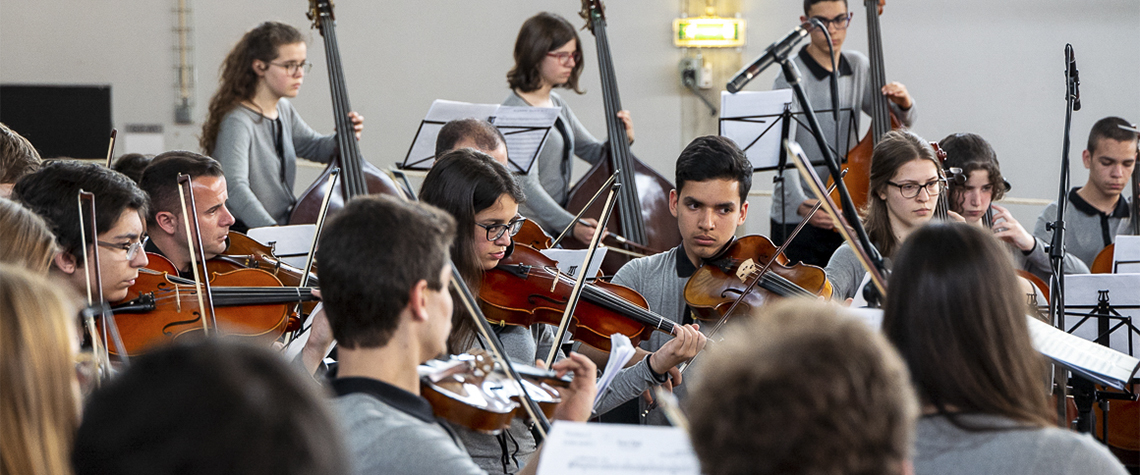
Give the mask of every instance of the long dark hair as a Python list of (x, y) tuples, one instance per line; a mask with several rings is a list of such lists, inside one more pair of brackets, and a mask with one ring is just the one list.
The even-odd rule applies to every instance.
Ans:
[[(456, 238), (450, 250), (453, 262), (466, 283), (475, 293), (482, 284), (483, 270), (475, 251), (475, 214), (494, 205), (502, 195), (507, 195), (520, 204), (525, 200), (523, 192), (510, 172), (502, 165), (486, 154), (465, 148), (449, 152), (438, 158), (425, 178), (420, 190), (419, 200), (443, 209), (455, 218), (457, 226)], [(473, 322), (460, 305), (455, 305), (452, 332), (448, 339), (448, 352), (459, 353), (468, 350), (474, 342)]]
[(1008, 252), (985, 230), (962, 223), (939, 222), (926, 225), (911, 233), (897, 253), (884, 308), (883, 331), (907, 362), (920, 399), (964, 429), (979, 430), (988, 428), (965, 423), (957, 414), (975, 413), (1005, 416), (1027, 426), (1044, 427), (1049, 425), (1047, 398), (1044, 389), (1045, 361), (1032, 347), (1028, 331), (1025, 307)]
[[(535, 91), (541, 87), (541, 76), (540, 65), (548, 53), (564, 45), (571, 40), (575, 40), (577, 52), (582, 53), (582, 44), (574, 27), (564, 18), (554, 13), (542, 12), (526, 20), (520, 29), (514, 48), (515, 66), (506, 74), (510, 88), (525, 92)], [(584, 92), (578, 88), (578, 79), (585, 63), (581, 59), (576, 62), (567, 83), (558, 86), (572, 90), (580, 95)]]
[(277, 22), (267, 21), (246, 33), (228, 54), (221, 67), (219, 88), (210, 101), (207, 118), (203, 126), (199, 144), (204, 154), (212, 156), (223, 117), (242, 101), (253, 97), (257, 90), (259, 77), (252, 69), (252, 62), (257, 59), (267, 63), (278, 57), (278, 48), (283, 45), (302, 43), (306, 40), (297, 29), (289, 25)]
[(933, 148), (922, 138), (907, 130), (896, 130), (886, 133), (873, 149), (867, 200), (863, 213), (868, 236), (884, 257), (891, 257), (899, 244), (892, 228), (886, 202), (879, 195), (888, 193), (888, 183), (902, 165), (915, 160), (929, 160), (937, 169), (940, 165), (934, 156)]

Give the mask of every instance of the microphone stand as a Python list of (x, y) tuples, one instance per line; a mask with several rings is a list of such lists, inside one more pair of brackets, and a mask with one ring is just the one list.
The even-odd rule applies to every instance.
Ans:
[[(1066, 79), (1066, 111), (1061, 161), (1056, 220), (1046, 224), (1046, 229), (1054, 231), (1048, 251), (1051, 265), (1049, 313), (1051, 323), (1061, 331), (1065, 331), (1064, 274), (1063, 262), (1065, 251), (1065, 224), (1064, 217), (1068, 202), (1067, 197), (1070, 185), (1070, 172), (1069, 155), (1072, 112), (1079, 109), (1079, 82), (1072, 45), (1067, 43), (1065, 47)], [(1058, 426), (1065, 428), (1069, 427), (1066, 408), (1068, 373), (1061, 365), (1055, 365), (1053, 374)]]
[[(785, 52), (776, 57), (776, 61), (780, 63), (785, 78), (793, 90), (797, 99), (801, 105), (818, 146), (839, 193), (842, 209), (847, 221), (854, 229), (861, 245), (873, 264), (880, 273), (885, 275), (885, 269), (881, 255), (871, 242), (856, 210), (847, 188), (842, 179), (842, 173), (830, 147), (826, 143), (821, 126), (801, 84), (801, 75), (796, 65), (788, 58), (788, 54)], [(864, 295), (869, 306), (875, 306), (881, 297), (874, 286), (865, 286)]]

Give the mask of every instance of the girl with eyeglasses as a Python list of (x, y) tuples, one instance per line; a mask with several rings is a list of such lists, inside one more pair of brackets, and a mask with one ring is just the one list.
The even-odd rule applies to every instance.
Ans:
[[(558, 119), (529, 174), (525, 175), (520, 183), (529, 200), (523, 207), (524, 214), (547, 230), (558, 233), (572, 222), (574, 215), (564, 208), (571, 188), (572, 164), (574, 155), (595, 165), (602, 157), (603, 143), (595, 138), (580, 122), (568, 105), (553, 89), (564, 88), (582, 94), (577, 82), (585, 64), (580, 40), (575, 27), (559, 15), (543, 12), (526, 20), (519, 31), (513, 53), (515, 64), (506, 76), (512, 91), (504, 101), (503, 106), (561, 107)], [(576, 223), (572, 230), (574, 237), (583, 242), (589, 242), (597, 223), (593, 218), (584, 220), (591, 225)], [(631, 117), (628, 111), (617, 112), (624, 124), (630, 143), (634, 142), (634, 132)]]
[[(238, 218), (233, 230), (244, 231), (249, 228), (285, 224), (296, 201), (293, 191), (297, 156), (323, 163), (330, 162), (336, 151), (335, 134), (321, 135), (307, 125), (287, 99), (296, 97), (311, 65), (306, 59), (306, 44), (300, 32), (290, 25), (269, 21), (247, 32), (228, 54), (221, 68), (220, 87), (211, 100), (199, 143), (204, 153), (222, 163), (228, 181), (229, 209)], [(363, 117), (354, 112), (349, 112), (358, 141), (363, 127)]]
[[(862, 213), (868, 237), (884, 258), (890, 258), (905, 238), (914, 230), (931, 220), (940, 194), (946, 189), (939, 175), (939, 164), (930, 145), (918, 135), (906, 130), (895, 130), (886, 134), (873, 150), (867, 203)], [(837, 299), (853, 298), (866, 273), (848, 244), (844, 243), (833, 254), (825, 269)], [(951, 210), (948, 216), (961, 222), (961, 216)]]
[[(452, 215), (457, 223), (456, 239), (451, 248), (452, 261), (472, 292), (478, 295), (484, 272), (493, 268), (513, 251), (512, 237), (521, 227), (522, 218), (517, 211), (525, 196), (511, 173), (501, 164), (482, 152), (464, 148), (449, 152), (438, 158), (425, 178), (419, 193), (420, 201), (440, 208)], [(467, 450), (479, 466), (490, 473), (516, 473), (536, 450), (535, 440), (520, 418), (516, 417), (509, 429), (496, 436), (455, 427)], [(659, 382), (659, 376), (679, 362), (659, 361), (651, 355), (620, 371), (606, 393), (602, 394), (595, 410), (598, 415), (635, 397)], [(529, 328), (511, 325), (496, 326), (495, 330), (511, 362), (533, 365), (548, 354), (555, 341), (556, 327), (537, 323)], [(461, 305), (455, 305), (447, 348), (448, 354), (458, 354), (473, 349), (485, 349), (488, 345), (477, 334), (472, 320)], [(666, 343), (665, 354), (686, 343), (686, 338), (677, 337)], [(688, 338), (695, 338), (697, 331), (690, 325), (676, 326)], [(559, 350), (556, 359), (566, 356)], [(414, 230), (394, 230), (394, 232), (414, 232)]]

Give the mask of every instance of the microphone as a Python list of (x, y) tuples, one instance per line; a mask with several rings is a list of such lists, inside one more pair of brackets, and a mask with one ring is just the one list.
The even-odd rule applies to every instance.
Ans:
[(734, 93), (739, 91), (758, 74), (768, 67), (778, 59), (786, 57), (790, 51), (807, 34), (811, 25), (806, 23), (797, 26), (783, 38), (769, 46), (759, 58), (750, 65), (738, 72), (726, 86), (727, 92)]
[(1066, 57), (1066, 74), (1069, 85), (1069, 93), (1073, 99), (1072, 111), (1078, 111), (1081, 109), (1079, 89), (1079, 74), (1076, 66), (1075, 55), (1071, 44), (1067, 44), (1065, 49)]

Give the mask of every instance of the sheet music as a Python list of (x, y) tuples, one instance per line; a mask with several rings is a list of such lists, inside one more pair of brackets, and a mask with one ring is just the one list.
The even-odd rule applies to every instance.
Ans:
[(419, 129), (402, 167), (413, 169), (428, 169), (434, 161), (436, 140), (443, 125), (452, 120), (474, 118), (490, 121), (505, 136), (508, 153), (509, 168), (514, 172), (525, 173), (530, 169), (538, 152), (543, 145), (560, 112), (561, 108), (506, 106), (495, 104), (477, 104), (444, 100), (436, 100), (432, 104)]
[(602, 376), (597, 383), (597, 393), (593, 407), (596, 410), (607, 389), (618, 373), (635, 354), (636, 352), (629, 338), (623, 334), (615, 333), (610, 336), (611, 344), (611, 351)]
[(541, 475), (566, 474), (601, 475), (642, 474), (699, 475), (700, 468), (686, 432), (679, 428), (620, 424), (591, 424), (556, 420), (544, 444), (537, 473)]
[[(587, 250), (582, 249), (578, 250), (570, 249), (544, 249), (539, 251), (547, 257), (558, 262), (558, 269), (572, 278), (577, 278), (578, 271), (585, 261)], [(608, 250), (606, 247), (599, 247), (596, 251), (590, 267), (587, 272), (587, 280), (592, 280), (597, 275), (598, 271), (604, 260)]]
[[(1122, 316), (1131, 317), (1134, 325), (1140, 324), (1140, 274), (1084, 274), (1082, 275), (1066, 275), (1064, 297), (1066, 309), (1065, 330), (1087, 340), (1094, 341), (1098, 334), (1098, 319), (1090, 318), (1076, 327), (1083, 317), (1075, 314), (1088, 314), (1097, 306), (1100, 290), (1108, 290), (1109, 305)], [(1125, 325), (1110, 333), (1109, 341), (1110, 347), (1119, 352), (1129, 354), (1129, 342), (1135, 350), (1140, 350), (1140, 335), (1130, 331)], [(1110, 328), (1121, 322), (1117, 319), (1109, 320)]]
[[(1131, 273), (1140, 273), (1140, 236), (1118, 235), (1115, 239), (1113, 262), (1114, 273), (1120, 274)], [(1140, 219), (1139, 216), (1133, 219)]]
[(1124, 389), (1124, 383), (1130, 379), (1140, 364), (1140, 360), (1125, 354), (1059, 330), (1031, 316), (1027, 316), (1030, 336), (1034, 347), (1042, 354), (1058, 362), (1068, 366), (1077, 367), (1094, 374), (1108, 377), (1107, 383), (1118, 389)]
[[(732, 140), (743, 150), (755, 169), (775, 169), (779, 164), (780, 149), (782, 141), (782, 113), (792, 102), (792, 89), (781, 89), (773, 91), (747, 91), (734, 94), (722, 90), (721, 99), (721, 113), (719, 134)], [(790, 124), (789, 135), (795, 137), (795, 121)]]

